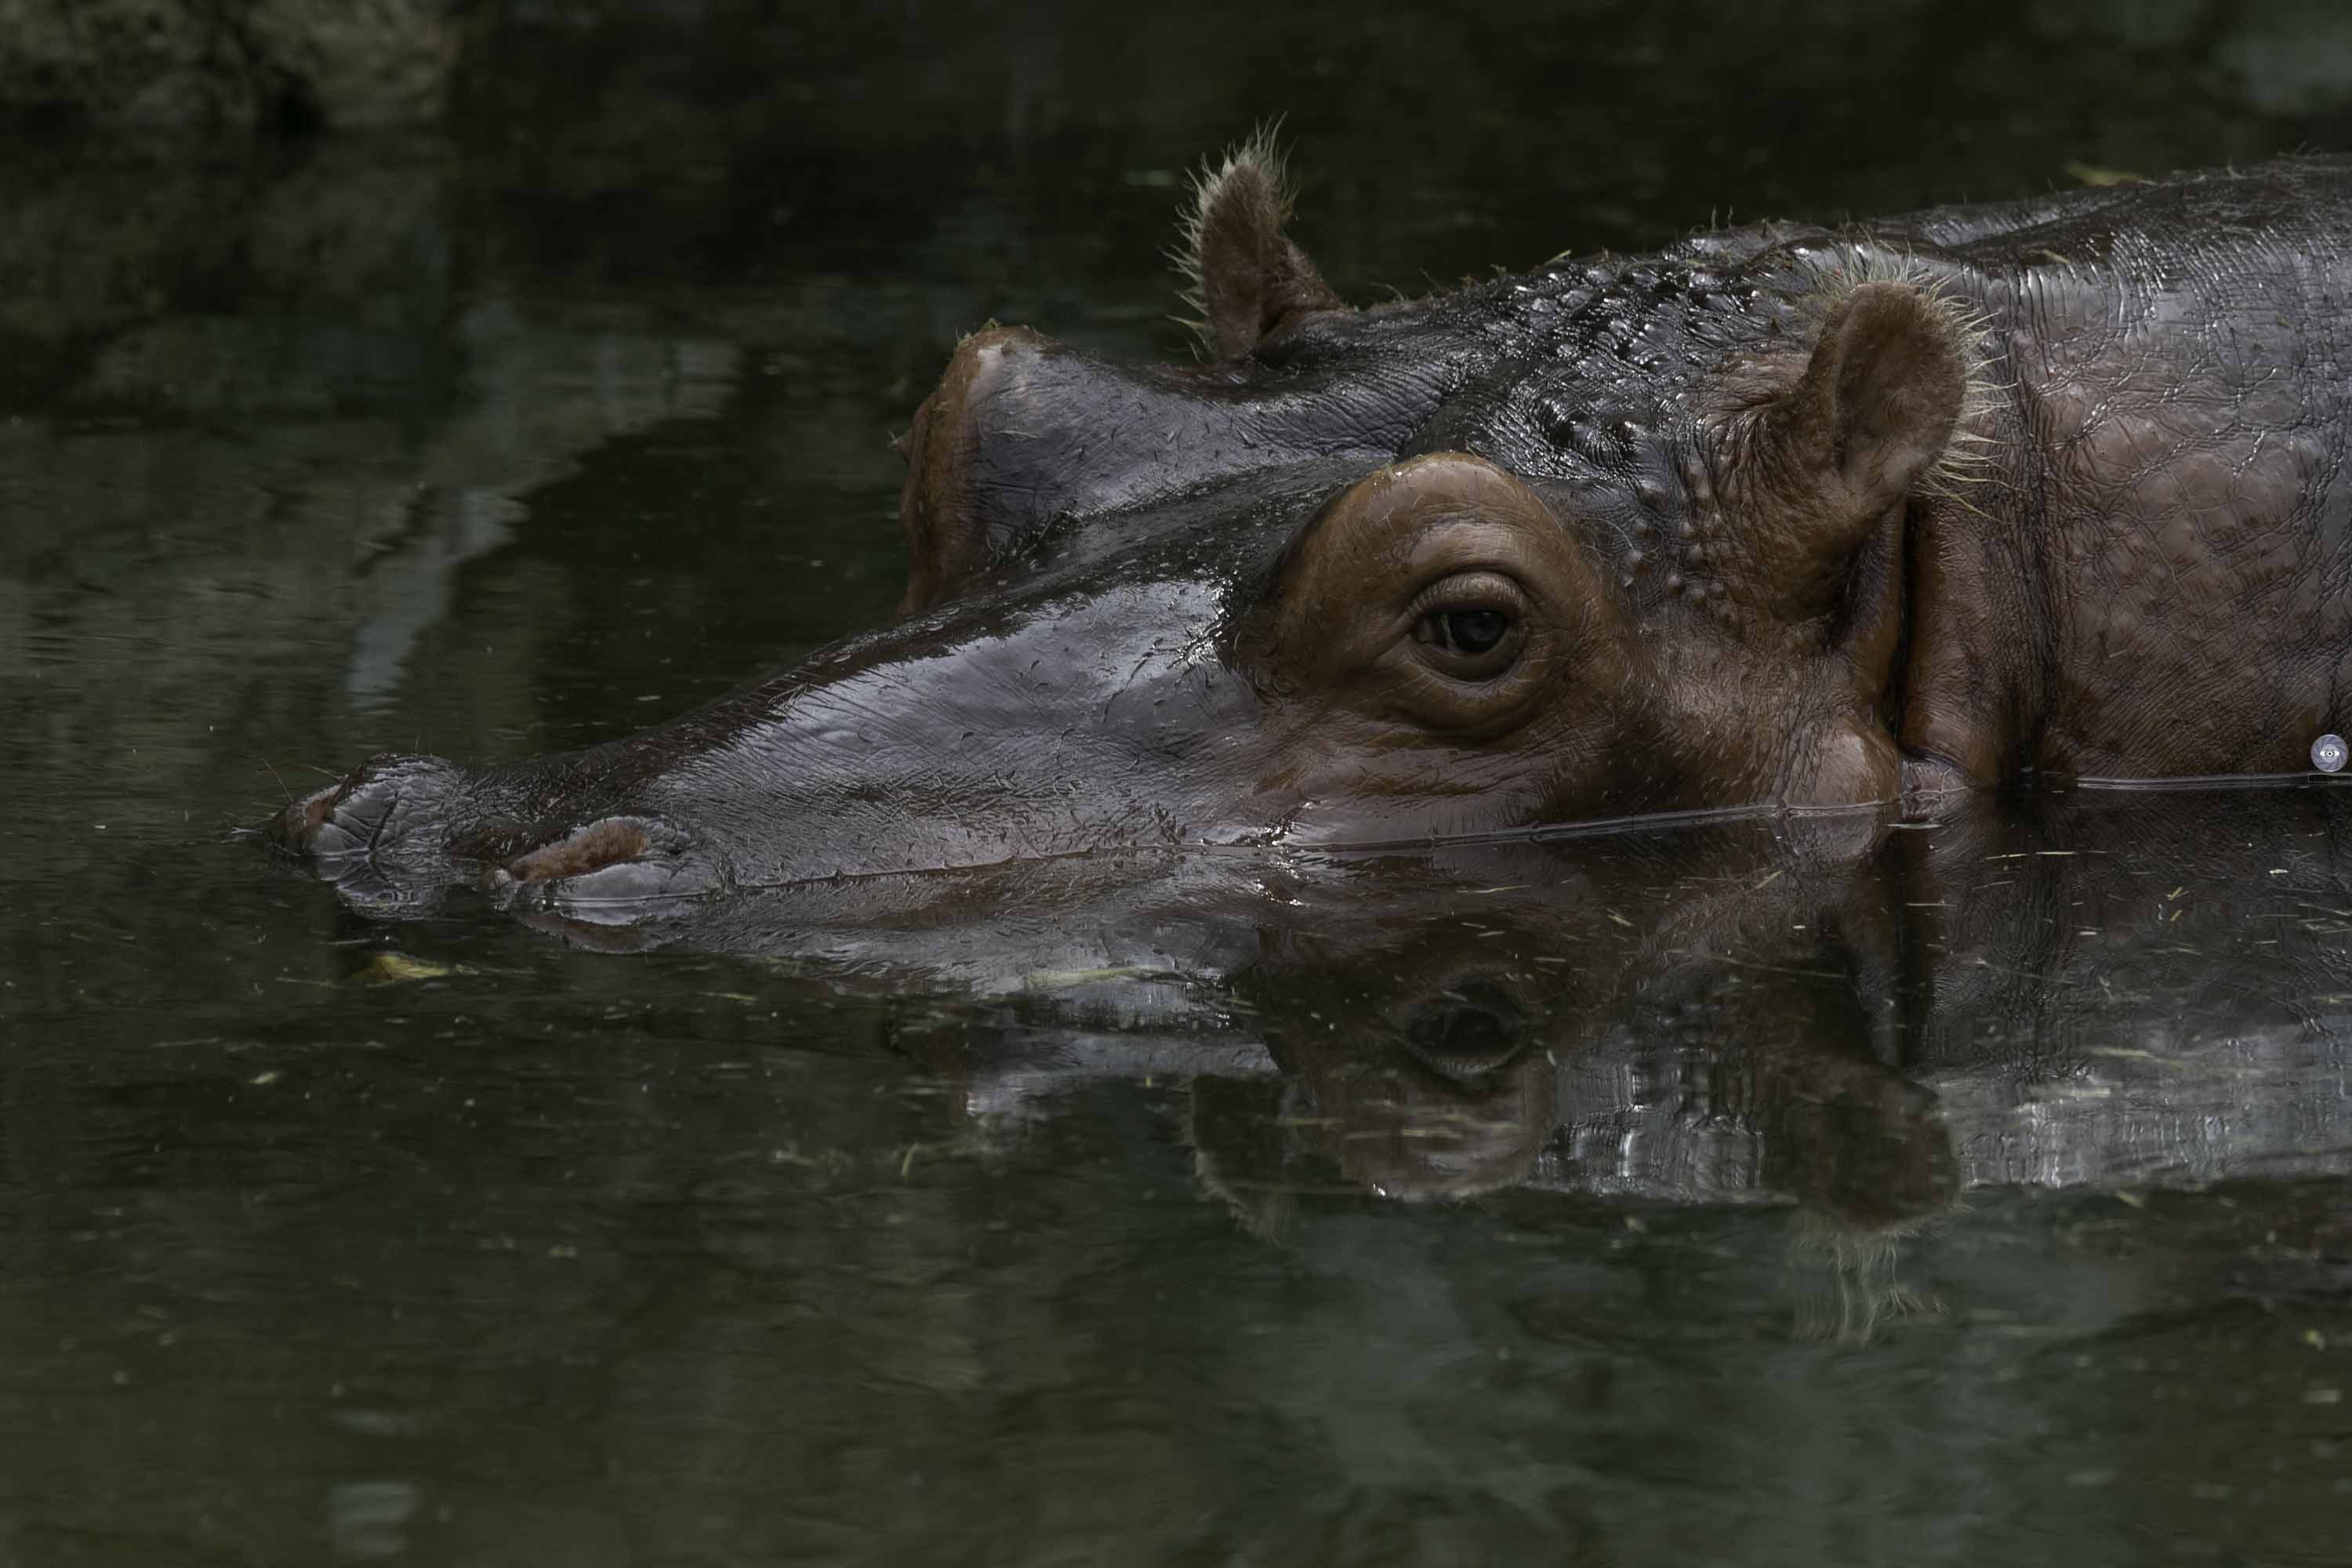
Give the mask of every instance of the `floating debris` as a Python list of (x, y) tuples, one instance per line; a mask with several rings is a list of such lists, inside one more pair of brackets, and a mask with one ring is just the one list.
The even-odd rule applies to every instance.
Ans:
[(2098, 165), (2077, 160), (2069, 160), (2063, 165), (2066, 174), (2082, 184), (2094, 187), (2110, 187), (2127, 184), (2144, 184), (2151, 183), (2148, 176), (2131, 171)]
[(361, 984), (383, 984), (436, 979), (466, 972), (461, 968), (413, 958), (394, 952), (385, 952), (378, 953), (355, 977)]

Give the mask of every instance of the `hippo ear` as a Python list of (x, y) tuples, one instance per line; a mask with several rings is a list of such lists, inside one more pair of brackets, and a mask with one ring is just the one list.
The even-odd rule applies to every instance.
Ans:
[(1201, 314), (1194, 325), (1206, 350), (1218, 359), (1238, 358), (1294, 320), (1310, 311), (1345, 308), (1304, 252), (1283, 233), (1292, 206), (1282, 162), (1267, 130), (1234, 151), (1213, 170), (1204, 166), (1196, 183), (1195, 202), (1185, 220), (1178, 262), (1190, 285), (1183, 299)]
[[(1881, 526), (1917, 487), (1950, 465), (1956, 429), (1969, 399), (1975, 336), (1972, 322), (1946, 301), (1908, 282), (1871, 281), (1855, 286), (1830, 309), (1805, 367), (1772, 368), (1762, 399), (1765, 413), (1753, 555), (1766, 577), (1776, 616), (1789, 622), (1809, 621), (1840, 608), (1848, 631), (1892, 637), (1899, 593), (1864, 593), (1881, 556), (1888, 573), (1900, 562), (1900, 542)], [(1863, 615), (1857, 593), (1885, 612)]]
[(1799, 466), (1813, 481), (1843, 486), (1858, 526), (1865, 531), (1898, 502), (1946, 456), (1968, 396), (1969, 331), (1948, 304), (1911, 283), (1865, 282), (1853, 288), (1830, 310), (1805, 371), (1777, 408), (1777, 421)]

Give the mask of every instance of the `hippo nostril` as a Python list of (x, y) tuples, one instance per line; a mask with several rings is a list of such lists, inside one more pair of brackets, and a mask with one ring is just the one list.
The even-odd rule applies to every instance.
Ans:
[(282, 847), (310, 860), (322, 873), (338, 879), (361, 868), (378, 866), (388, 858), (424, 864), (435, 855), (446, 835), (449, 807), (457, 797), (464, 777), (452, 764), (429, 757), (386, 755), (369, 760), (336, 784), (285, 808), (272, 819), (268, 836)]
[(320, 824), (324, 821), (345, 784), (340, 782), (291, 803), (272, 816), (264, 828), (264, 838), (279, 848), (298, 854), (307, 852)]
[(313, 857), (321, 860), (373, 854), (400, 813), (403, 793), (393, 780), (365, 778), (356, 773), (339, 786), (321, 806), (310, 828), (307, 847)]

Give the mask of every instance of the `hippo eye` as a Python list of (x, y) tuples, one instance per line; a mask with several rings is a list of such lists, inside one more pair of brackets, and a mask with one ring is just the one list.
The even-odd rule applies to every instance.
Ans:
[(1516, 662), (1523, 642), (1524, 602), (1517, 584), (1494, 574), (1476, 573), (1446, 579), (1423, 594), (1412, 636), (1424, 658), (1441, 672), (1461, 680), (1486, 680), (1501, 675)]
[(1500, 610), (1480, 609), (1466, 611), (1452, 611), (1433, 618), (1439, 640), (1464, 653), (1475, 656), (1487, 652), (1498, 644), (1510, 629), (1510, 619)]
[(1456, 1082), (1465, 1082), (1507, 1066), (1521, 1048), (1522, 1012), (1508, 992), (1496, 983), (1473, 978), (1421, 1005), (1402, 1024), (1404, 1048), (1425, 1066)]

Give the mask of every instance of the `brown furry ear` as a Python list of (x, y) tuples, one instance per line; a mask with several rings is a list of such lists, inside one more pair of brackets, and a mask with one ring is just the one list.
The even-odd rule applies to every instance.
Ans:
[(1807, 368), (1782, 405), (1779, 417), (1801, 464), (1843, 480), (1869, 524), (1907, 494), (1946, 455), (1968, 397), (1969, 374), (1965, 332), (1946, 305), (1915, 285), (1873, 280), (1854, 286), (1828, 313)]
[(1270, 128), (1234, 150), (1213, 170), (1204, 165), (1195, 183), (1195, 201), (1184, 223), (1179, 265), (1190, 283), (1183, 298), (1201, 314), (1193, 325), (1206, 351), (1218, 359), (1238, 358), (1304, 313), (1344, 307), (1304, 252), (1283, 233), (1292, 202)]
[(1893, 658), (1899, 624), (1899, 537), (1883, 525), (1916, 492), (1948, 494), (1950, 482), (1968, 479), (1975, 437), (1959, 427), (1980, 398), (1980, 322), (1958, 302), (1909, 278), (1828, 278), (1813, 346), (1739, 366), (1729, 391), (1755, 421), (1741, 437), (1724, 479), (1741, 522), (1737, 548), (1770, 616), (1790, 625), (1816, 619), (1843, 605), (1845, 635), (1861, 637), (1856, 657), (1873, 667)]

